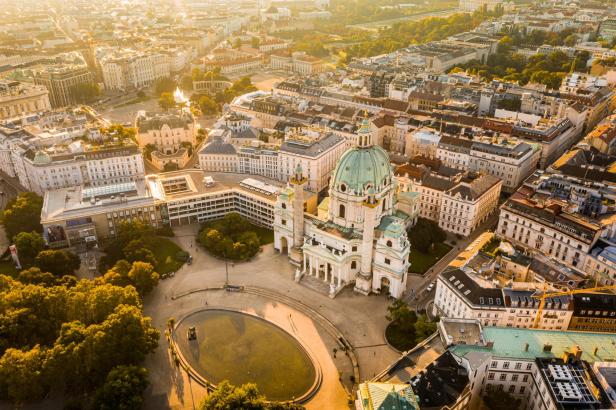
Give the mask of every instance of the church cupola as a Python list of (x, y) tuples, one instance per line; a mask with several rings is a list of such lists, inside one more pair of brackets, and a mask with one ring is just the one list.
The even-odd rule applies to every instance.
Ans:
[(367, 111), (362, 121), (360, 127), (357, 133), (358, 137), (358, 147), (368, 147), (372, 146), (372, 132), (369, 120), (367, 116)]

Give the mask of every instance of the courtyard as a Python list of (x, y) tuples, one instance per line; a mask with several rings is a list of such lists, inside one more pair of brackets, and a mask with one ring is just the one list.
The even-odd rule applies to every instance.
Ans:
[[(294, 268), (288, 263), (286, 255), (276, 253), (271, 244), (265, 245), (262, 252), (249, 262), (229, 264), (229, 284), (245, 286), (243, 292), (229, 292), (221, 289), (225, 282), (225, 263), (209, 255), (202, 249), (197, 248), (195, 237), (198, 225), (188, 225), (177, 229), (174, 240), (194, 257), (193, 264), (183, 266), (172, 278), (161, 281), (158, 286), (145, 300), (145, 312), (161, 332), (160, 344), (155, 354), (149, 357), (146, 364), (150, 372), (151, 385), (146, 394), (146, 408), (159, 408), (188, 409), (199, 403), (206, 394), (206, 389), (181, 367), (177, 367), (171, 357), (164, 331), (170, 318), (179, 321), (192, 313), (205, 309), (217, 309), (239, 311), (262, 318), (283, 330), (296, 339), (308, 350), (321, 376), (320, 387), (305, 404), (308, 409), (347, 408), (354, 381), (371, 379), (400, 356), (385, 342), (384, 333), (387, 322), (385, 318), (389, 302), (385, 296), (360, 296), (345, 288), (335, 299), (294, 282)], [(341, 337), (353, 347), (346, 355), (341, 347)]]

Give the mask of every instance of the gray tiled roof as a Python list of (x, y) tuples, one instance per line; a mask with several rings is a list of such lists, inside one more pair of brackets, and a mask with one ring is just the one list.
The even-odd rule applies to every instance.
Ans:
[(330, 133), (318, 140), (307, 142), (295, 140), (287, 140), (282, 143), (280, 150), (282, 152), (287, 152), (310, 157), (316, 157), (340, 143), (344, 138), (335, 134)]
[(199, 152), (202, 154), (214, 154), (235, 155), (236, 151), (232, 144), (223, 142), (219, 139), (216, 139), (204, 146), (204, 148)]

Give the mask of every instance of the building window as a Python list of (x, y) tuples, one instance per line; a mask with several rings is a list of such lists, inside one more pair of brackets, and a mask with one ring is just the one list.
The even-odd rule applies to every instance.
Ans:
[(345, 216), (345, 206), (341, 204), (339, 207), (339, 216), (340, 218), (344, 218)]
[(511, 362), (507, 362), (507, 361), (503, 363), (503, 369), (509, 369), (510, 363)]
[(391, 240), (388, 240), (386, 244), (388, 248), (389, 247), (392, 247), (393, 244)]
[(514, 393), (515, 391), (515, 385), (510, 385), (508, 389), (509, 394), (510, 393)]
[(391, 263), (390, 259), (386, 258), (384, 260), (385, 264), (390, 265)]
[(352, 261), (351, 264), (351, 269), (356, 269), (356, 265), (357, 265), (356, 261)]
[(489, 372), (488, 375), (488, 380), (494, 380), (495, 373), (493, 372)]
[(501, 382), (502, 381), (506, 381), (507, 378), (507, 374), (505, 373), (501, 373), (499, 378)]

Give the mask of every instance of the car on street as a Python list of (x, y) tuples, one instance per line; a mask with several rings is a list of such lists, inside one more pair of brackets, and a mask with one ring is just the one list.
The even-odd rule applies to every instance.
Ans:
[(426, 289), (427, 292), (431, 292), (433, 289), (435, 285), (435, 282), (434, 281), (430, 283)]

